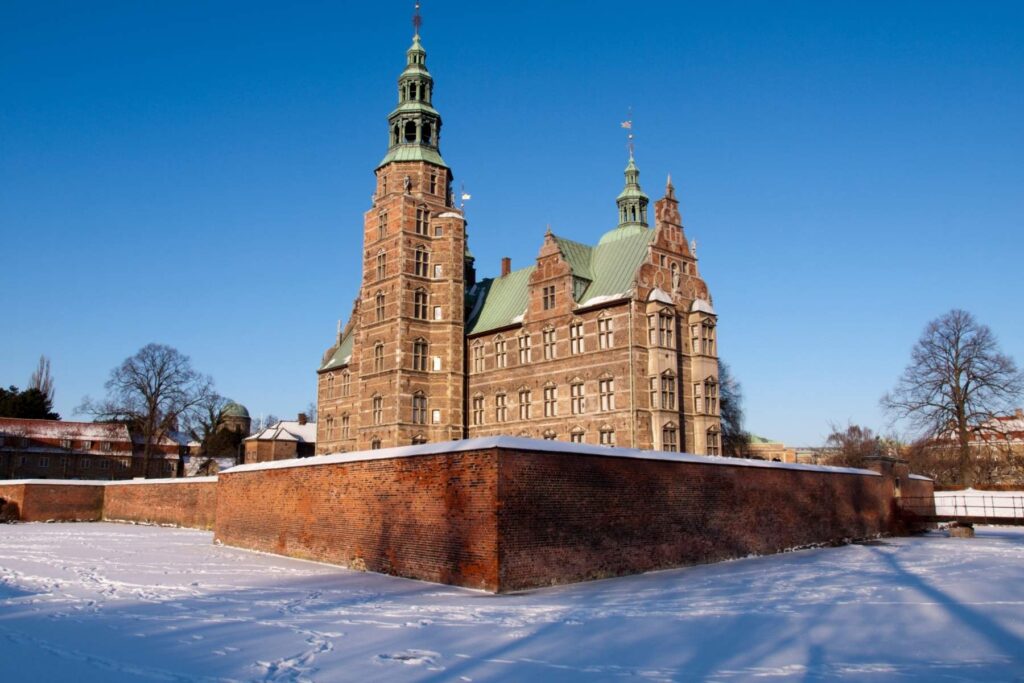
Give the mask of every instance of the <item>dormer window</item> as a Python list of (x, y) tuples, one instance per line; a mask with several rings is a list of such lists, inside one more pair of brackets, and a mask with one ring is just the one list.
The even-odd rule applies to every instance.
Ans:
[(549, 310), (555, 307), (555, 286), (552, 285), (543, 287), (543, 310)]

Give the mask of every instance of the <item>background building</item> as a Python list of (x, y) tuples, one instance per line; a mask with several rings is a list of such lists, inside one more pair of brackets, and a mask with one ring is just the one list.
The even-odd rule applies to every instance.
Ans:
[(295, 421), (280, 421), (243, 440), (244, 449), (243, 462), (247, 464), (313, 456), (316, 452), (317, 422), (309, 422), (305, 414), (300, 413)]
[(346, 451), (499, 434), (720, 455), (716, 316), (707, 286), (699, 274), (695, 249), (687, 242), (672, 182), (654, 208), (654, 227), (648, 221), (648, 198), (639, 185), (639, 171), (631, 153), (625, 171), (625, 187), (617, 198), (618, 222), (611, 230), (595, 231), (595, 246), (560, 238), (548, 229), (534, 264), (514, 272), (506, 259), (499, 277), (477, 282), (473, 257), (468, 249), (465, 217), (452, 200), (452, 173), (440, 154), (441, 117), (432, 104), (434, 85), (418, 33), (398, 81), (399, 102), (388, 118), (389, 149), (377, 169), (373, 205), (364, 217), (362, 285), (348, 322), (324, 356), (318, 375), (318, 452)]

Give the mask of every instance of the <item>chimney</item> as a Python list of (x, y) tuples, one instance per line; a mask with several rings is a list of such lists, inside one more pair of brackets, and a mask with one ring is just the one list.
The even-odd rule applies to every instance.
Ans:
[(511, 261), (510, 257), (503, 257), (501, 261), (501, 276), (503, 277), (509, 275), (511, 271)]
[(1018, 419), (1024, 419), (1024, 409), (1020, 408), (1016, 408), (1015, 413), (1015, 417)]
[(298, 416), (298, 424), (301, 425), (306, 425), (308, 421), (307, 415), (304, 413), (299, 413)]

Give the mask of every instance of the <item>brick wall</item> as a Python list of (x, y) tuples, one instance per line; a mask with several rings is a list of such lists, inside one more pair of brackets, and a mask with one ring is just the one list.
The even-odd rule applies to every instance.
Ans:
[(103, 520), (126, 521), (161, 524), (203, 529), (213, 529), (217, 495), (217, 482), (215, 477), (204, 477), (164, 483), (112, 483), (105, 486), (105, 497), (103, 509)]
[(789, 548), (870, 536), (888, 531), (891, 523), (887, 480), (877, 476), (775, 468), (731, 466), (720, 460), (712, 464), (549, 453), (502, 451), (500, 465), (499, 496), (500, 502), (499, 525), (502, 591), (613, 576), (781, 551)]
[(20, 519), (20, 512), (23, 504), (24, 492), (24, 484), (6, 484), (0, 483), (0, 522), (5, 522), (16, 521)]
[(490, 450), (273, 469), (220, 473), (215, 534), (217, 540), (228, 545), (315, 560), (425, 580), (494, 590), (498, 587), (497, 547), (496, 452)]
[(18, 519), (28, 522), (45, 521), (98, 521), (102, 514), (104, 487), (102, 483), (79, 483), (71, 484), (36, 482), (19, 482), (21, 483), (0, 485), (0, 497), (17, 504)]

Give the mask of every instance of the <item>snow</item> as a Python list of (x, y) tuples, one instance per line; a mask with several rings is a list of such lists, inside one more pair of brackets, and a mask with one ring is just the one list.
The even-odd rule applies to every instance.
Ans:
[(292, 441), (310, 443), (316, 443), (316, 422), (308, 422), (301, 424), (297, 421), (280, 421), (247, 438), (244, 441), (267, 440)]
[(978, 527), (976, 539), (951, 539), (940, 533), (785, 554), (499, 596), (215, 546), (208, 532), (94, 522), (90, 524), (21, 524), (0, 527), (0, 660), (5, 680), (138, 681), (580, 681), (631, 679), (645, 681), (838, 680), (855, 681), (1018, 681), (1024, 673), (1024, 529)]
[(507, 436), (490, 436), (456, 441), (438, 442), (412, 446), (404, 446), (373, 450), (328, 454), (298, 459), (282, 460), (236, 466), (226, 471), (233, 473), (260, 470), (312, 466), (471, 451), (495, 448), (598, 456), (695, 463), (711, 465), (748, 467), (855, 474), (869, 476), (882, 476), (874, 471), (851, 468), (745, 459), (704, 456), (673, 452), (649, 451), (628, 448), (600, 446)]
[(625, 293), (614, 293), (616, 294), (602, 295), (592, 297), (576, 307), (580, 309), (601, 304), (619, 300), (625, 297)]
[(657, 301), (671, 305), (674, 303), (672, 297), (665, 291), (657, 287), (656, 287), (649, 292), (648, 301)]
[(11, 485), (34, 484), (51, 486), (58, 485), (81, 486), (81, 485), (98, 486), (133, 485), (151, 485), (155, 484), (162, 485), (170, 484), (213, 483), (218, 480), (217, 476), (206, 476), (202, 477), (191, 477), (156, 479), (148, 479), (140, 478), (124, 480), (84, 480), (62, 479), (34, 479), (0, 480), (0, 485)]
[(935, 492), (936, 515), (952, 515), (997, 518), (1024, 518), (1024, 491), (983, 491), (970, 488), (964, 490)]
[(700, 312), (715, 315), (715, 310), (709, 301), (698, 298), (693, 301), (691, 308), (691, 312)]

